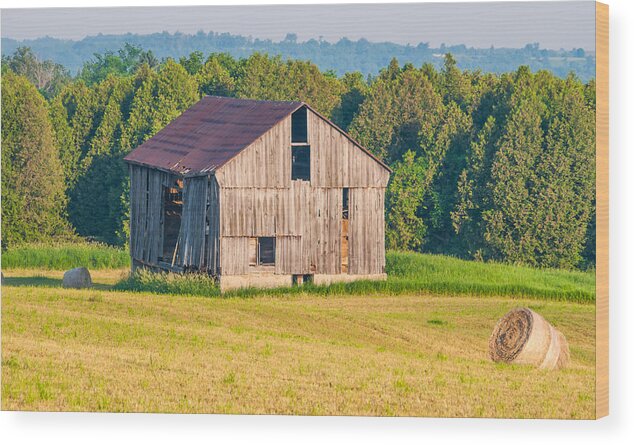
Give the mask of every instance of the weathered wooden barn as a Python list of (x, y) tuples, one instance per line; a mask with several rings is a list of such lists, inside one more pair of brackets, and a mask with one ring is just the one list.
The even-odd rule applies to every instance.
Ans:
[(305, 103), (249, 100), (206, 96), (126, 157), (130, 172), (130, 251), (134, 266), (176, 271), (200, 271), (218, 277), (222, 289), (246, 286), (280, 286), (311, 281), (316, 283), (385, 278), (384, 195), (390, 172), (388, 167), (336, 126)]

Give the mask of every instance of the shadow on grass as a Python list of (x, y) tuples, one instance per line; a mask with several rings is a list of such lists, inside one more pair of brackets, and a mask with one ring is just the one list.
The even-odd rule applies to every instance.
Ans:
[[(62, 287), (62, 279), (38, 276), (29, 276), (27, 277), (4, 277), (3, 284), (4, 286), (27, 287), (48, 287), (52, 288), (57, 287)], [(111, 289), (111, 285), (97, 283), (93, 283), (92, 289), (99, 290), (106, 290)]]

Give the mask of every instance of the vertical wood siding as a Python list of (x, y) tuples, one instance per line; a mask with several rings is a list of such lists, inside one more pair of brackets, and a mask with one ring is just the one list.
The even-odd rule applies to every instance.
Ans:
[(385, 258), (384, 191), (380, 189), (358, 189), (354, 188), (350, 190), (349, 201), (350, 215), (349, 224), (349, 274), (375, 274), (384, 272)]
[(205, 265), (205, 236), (206, 230), (207, 208), (208, 179), (205, 175), (201, 177), (185, 178), (183, 189), (183, 207), (178, 241), (177, 256), (179, 265), (183, 267), (196, 268), (203, 268)]
[(302, 266), (302, 240), (300, 236), (278, 236), (276, 239), (276, 254), (275, 273), (280, 274), (303, 274), (304, 270)]
[[(371, 157), (347, 138), (344, 134), (308, 109), (309, 143), (311, 150), (311, 186), (316, 187), (386, 187), (389, 177), (388, 171)], [(291, 181), (291, 146), (290, 142), (291, 120), (290, 116), (278, 124), (218, 170), (216, 176), (221, 187), (289, 188)]]
[(130, 239), (129, 246), (131, 258), (141, 259), (142, 253), (142, 249), (138, 246), (142, 240), (141, 231), (141, 224), (145, 225), (145, 213), (147, 186), (147, 170), (141, 168), (133, 164), (129, 164), (130, 190), (130, 194), (129, 198), (130, 206)]
[[(308, 182), (292, 182), (291, 188), (274, 190), (249, 188), (220, 190), (221, 201), (222, 273), (248, 273), (248, 237), (271, 236), (277, 237), (276, 273), (297, 274), (341, 274), (342, 252), (341, 240), (343, 188), (312, 188)], [(351, 188), (349, 194), (349, 227), (348, 232), (349, 274), (374, 274), (383, 272), (385, 262), (384, 188)], [(290, 253), (291, 246), (299, 251)]]
[(220, 202), (219, 187), (215, 177), (211, 177), (209, 183), (208, 199), (209, 203), (208, 208), (208, 223), (207, 246), (208, 250), (207, 257), (207, 269), (209, 274), (217, 275), (220, 264)]
[[(219, 189), (215, 178), (202, 177), (184, 178), (183, 191), (183, 204), (175, 266), (206, 270), (212, 274), (216, 274), (219, 263)], [(130, 165), (130, 253), (132, 258), (153, 265), (158, 265), (163, 250), (164, 220), (164, 188), (173, 186), (178, 177), (164, 172), (135, 165)]]
[(216, 172), (217, 180), (222, 187), (246, 187), (269, 188), (280, 188), (287, 187), (291, 180), (291, 162), (290, 141), (291, 121), (290, 117), (281, 121), (269, 131), (236, 156)]
[(360, 148), (356, 146), (353, 142), (336, 128), (309, 110), (308, 120), (309, 124), (309, 141), (311, 148), (311, 184), (316, 187), (386, 187), (389, 177), (388, 171)]
[(310, 212), (307, 230), (310, 234), (310, 242), (303, 246), (308, 249), (311, 260), (311, 267), (315, 265), (315, 273), (326, 274), (336, 274), (341, 272), (341, 244), (340, 240), (342, 204), (342, 189), (326, 188), (313, 188), (312, 193), (312, 202), (310, 206)]
[(132, 258), (148, 263), (155, 264), (162, 252), (163, 236), (163, 188), (169, 181), (170, 175), (160, 171), (138, 166), (130, 165), (130, 251)]
[(220, 261), (221, 263), (220, 274), (227, 275), (237, 275), (249, 273), (249, 237), (242, 237), (222, 236), (220, 243)]

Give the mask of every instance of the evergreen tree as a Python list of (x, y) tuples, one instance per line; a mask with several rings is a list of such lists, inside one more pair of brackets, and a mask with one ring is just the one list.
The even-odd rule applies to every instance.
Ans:
[(570, 268), (582, 264), (583, 260), (582, 255), (586, 242), (588, 226), (593, 215), (595, 192), (595, 124), (594, 111), (587, 107), (582, 84), (573, 76), (569, 76), (565, 81), (548, 74), (549, 79), (553, 86), (554, 95), (548, 99), (547, 106), (549, 118), (546, 124), (548, 129), (545, 135), (543, 150), (537, 166), (536, 197), (542, 217), (538, 222), (539, 243), (536, 250), (537, 264), (544, 266)]
[(418, 140), (420, 131), (431, 133), (439, 124), (443, 106), (441, 97), (435, 90), (428, 77), (421, 71), (409, 65), (400, 70), (395, 58), (371, 86), (366, 99), (360, 107), (357, 115), (353, 120), (349, 128), (351, 135), (376, 155), (389, 163), (399, 160), (407, 150), (420, 145)]
[(303, 101), (310, 104), (315, 109), (328, 117), (339, 104), (342, 88), (340, 81), (333, 77), (320, 72), (316, 66), (310, 62), (291, 60), (285, 63), (279, 58), (255, 53), (241, 63), (235, 95), (242, 98), (265, 100), (288, 100)]
[(455, 102), (452, 102), (444, 108), (440, 123), (434, 130), (423, 127), (428, 133), (423, 132), (419, 135), (422, 152), (427, 165), (426, 174), (426, 180), (427, 188), (425, 198), (423, 215), (429, 228), (424, 248), (426, 251), (459, 255), (461, 251), (452, 226), (451, 213), (459, 198), (457, 189), (459, 177), (466, 164), (466, 159), (472, 127), (471, 118), (463, 112)]
[(64, 191), (64, 176), (54, 141), (45, 101), (32, 84), (24, 77), (8, 73), (2, 76), (2, 244), (3, 248), (25, 242), (46, 240), (59, 235), (70, 234), (70, 229), (64, 217), (65, 200)]
[(402, 161), (397, 162), (394, 166), (394, 172), (386, 193), (387, 210), (386, 219), (386, 242), (388, 249), (417, 250), (422, 246), (426, 233), (426, 226), (420, 214), (420, 208), (422, 204), (425, 190), (424, 180), (426, 169), (413, 151), (407, 151), (404, 155)]
[(218, 57), (210, 57), (201, 69), (197, 72), (196, 77), (201, 95), (228, 96), (233, 96), (235, 93), (235, 81), (231, 76), (229, 72), (221, 63)]
[(520, 70), (515, 81), (515, 90), (511, 99), (510, 113), (505, 126), (491, 170), (492, 196), (491, 200), (492, 207), (482, 212), (486, 227), (484, 237), (491, 251), (493, 259), (529, 264), (534, 263), (534, 252), (538, 235), (536, 232), (538, 219), (542, 217), (535, 205), (535, 200), (531, 199), (537, 177), (536, 164), (541, 153), (543, 140), (542, 120), (543, 106), (532, 86), (532, 77), (528, 70)]
[(285, 96), (281, 84), (286, 77), (286, 66), (282, 61), (280, 57), (270, 57), (266, 55), (258, 53), (254, 53), (248, 58), (242, 60), (240, 64), (237, 88), (236, 93), (238, 97), (245, 98), (267, 100), (283, 100)]
[(154, 107), (153, 122), (151, 133), (147, 136), (152, 136), (188, 108), (200, 99), (200, 95), (198, 91), (198, 85), (194, 78), (188, 74), (186, 70), (180, 65), (176, 63), (170, 58), (160, 70), (156, 81), (156, 86), (154, 100)]
[(99, 122), (90, 143), (90, 149), (82, 161), (81, 173), (76, 184), (70, 193), (69, 212), (78, 234), (95, 237), (110, 243), (122, 242), (120, 235), (123, 225), (122, 216), (125, 210), (121, 208), (121, 196), (123, 183), (127, 181), (127, 169), (122, 159), (124, 155), (121, 145), (121, 136), (124, 131), (126, 114), (133, 91), (131, 79), (111, 76), (96, 87), (96, 93), (99, 98), (99, 111), (95, 117)]
[(179, 60), (179, 64), (185, 68), (187, 72), (191, 75), (196, 75), (200, 71), (203, 66), (204, 56), (202, 52), (198, 51), (194, 51), (187, 57), (181, 57)]
[(134, 74), (140, 65), (146, 65), (152, 68), (158, 67), (158, 60), (151, 51), (144, 51), (140, 46), (126, 43), (116, 52), (107, 50), (104, 54), (93, 53), (93, 59), (83, 65), (78, 77), (89, 85), (96, 84), (104, 80), (110, 75), (123, 76), (129, 76)]
[(561, 81), (546, 73), (531, 74), (524, 68), (517, 72), (513, 93), (510, 98), (510, 113), (499, 139), (489, 183), (491, 200), (489, 207), (481, 214), (485, 225), (484, 239), (491, 258), (500, 260), (541, 266), (570, 268), (580, 265), (593, 212), (594, 182), (594, 112), (587, 104), (583, 86), (573, 77)]
[(445, 55), (445, 60), (439, 81), (439, 88), (445, 103), (454, 103), (461, 107), (462, 111), (469, 111), (473, 102), (471, 81), (472, 75), (457, 68), (457, 62), (450, 52)]
[(131, 101), (129, 113), (124, 131), (121, 137), (120, 143), (122, 151), (127, 152), (138, 146), (153, 134), (152, 132), (155, 110), (154, 111), (155, 96), (155, 92), (158, 74), (152, 70), (147, 65), (143, 65), (137, 70), (133, 82), (134, 93)]
[(339, 106), (333, 110), (332, 119), (334, 123), (344, 130), (347, 130), (354, 117), (358, 112), (359, 108), (364, 101), (368, 92), (368, 85), (360, 72), (346, 73), (341, 80), (343, 87), (343, 91)]
[(55, 138), (59, 151), (65, 178), (66, 188), (69, 189), (73, 187), (79, 177), (83, 160), (90, 150), (90, 141), (93, 135), (96, 124), (97, 107), (96, 93), (81, 81), (77, 81), (67, 86), (51, 103), (50, 112), (55, 134)]
[(482, 212), (491, 205), (488, 183), (490, 176), (492, 157), (495, 152), (496, 132), (496, 119), (490, 115), (483, 127), (469, 146), (466, 159), (466, 166), (459, 176), (457, 182), (457, 199), (454, 208), (450, 214), (457, 242), (460, 246), (461, 254), (469, 258), (484, 259), (484, 226), (482, 220)]

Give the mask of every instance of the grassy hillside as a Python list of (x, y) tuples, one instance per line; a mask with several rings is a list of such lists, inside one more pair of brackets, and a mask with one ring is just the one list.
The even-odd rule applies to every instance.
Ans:
[[(379, 294), (346, 296), (305, 294), (272, 296), (266, 293), (252, 298), (198, 298), (112, 291), (108, 287), (119, 280), (122, 270), (100, 270), (92, 275), (98, 286), (88, 291), (57, 288), (62, 271), (39, 272), (6, 269), (2, 295), (2, 409), (11, 410), (120, 411), (367, 415), (588, 418), (594, 416), (595, 345), (594, 305), (542, 300), (433, 295), (417, 292), (396, 296)], [(497, 319), (520, 303), (538, 311), (565, 334), (571, 346), (571, 367), (550, 372), (489, 362), (487, 354), (488, 338)], [(521, 271), (509, 276), (495, 265), (490, 273), (446, 258), (399, 256), (400, 276), (406, 277), (417, 262), (426, 271), (428, 287), (452, 278), (460, 282), (514, 279), (536, 286), (536, 272)], [(562, 275), (580, 289), (589, 287), (588, 277)], [(464, 270), (464, 276), (454, 276), (447, 267), (457, 266)], [(564, 281), (553, 278), (554, 283), (544, 280), (543, 286), (553, 289)], [(391, 267), (397, 267), (391, 254)]]

